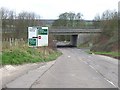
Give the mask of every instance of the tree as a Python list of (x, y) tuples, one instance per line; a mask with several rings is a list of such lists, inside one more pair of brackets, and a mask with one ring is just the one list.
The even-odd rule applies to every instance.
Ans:
[(116, 11), (114, 10), (115, 11), (105, 10), (107, 11), (103, 12), (103, 14), (101, 18), (101, 26), (103, 30), (103, 34), (107, 35), (108, 37), (112, 37), (113, 36), (115, 32), (117, 32), (118, 25), (118, 21), (116, 20), (118, 20), (118, 16)]
[(111, 51), (118, 51), (117, 49), (119, 48), (116, 48), (120, 45), (119, 41), (120, 43), (120, 38), (118, 36), (119, 31), (118, 30), (118, 12), (117, 12), (114, 10), (107, 10), (103, 12), (102, 16), (101, 16), (99, 21), (101, 22), (99, 24), (102, 31), (102, 32), (98, 39), (96, 45), (95, 43), (95, 47), (94, 45), (92, 49), (94, 51), (108, 51), (106, 52)]
[(80, 23), (82, 25), (80, 21), (82, 20), (82, 16), (84, 16), (80, 13), (74, 14), (76, 13), (71, 12), (67, 13), (69, 12), (64, 12), (66, 13), (63, 13), (59, 15), (59, 19), (58, 19), (54, 22), (52, 26), (54, 27), (61, 28), (76, 28), (80, 26)]
[(40, 16), (35, 14), (34, 12), (25, 12), (25, 11), (18, 13), (18, 15), (15, 14), (17, 13), (11, 10), (9, 10), (5, 8), (1, 8), (0, 10), (2, 22), (2, 29), (3, 37), (7, 37), (7, 38), (11, 37), (18, 38), (22, 38), (27, 39), (27, 27), (31, 26), (35, 26), (39, 25), (39, 23), (37, 19), (40, 19)]
[(17, 17), (16, 30), (16, 36), (20, 36), (18, 38), (22, 37), (26, 39), (27, 39), (27, 27), (32, 26), (37, 26), (38, 24), (36, 20), (36, 18), (37, 20), (39, 16), (34, 13), (31, 13), (23, 11), (24, 12), (20, 12)]
[(100, 22), (101, 18), (99, 14), (97, 14), (94, 18), (93, 22), (94, 20), (93, 25), (95, 28), (100, 28)]
[(94, 21), (94, 26), (97, 28), (101, 28), (103, 30), (102, 34), (107, 36), (108, 37), (112, 37), (113, 36), (116, 31), (117, 33), (118, 23), (118, 14), (115, 10), (111, 11), (113, 10), (106, 10), (106, 12), (105, 10), (100, 18), (100, 15), (95, 16), (94, 20), (95, 22)]
[[(2, 24), (2, 29), (3, 37), (14, 37), (14, 33), (15, 29), (14, 26), (15, 28), (14, 24), (14, 20), (16, 16), (16, 13), (14, 11), (6, 9), (7, 8), (1, 8), (0, 11), (2, 15), (1, 14)], [(10, 33), (12, 34), (7, 34)]]

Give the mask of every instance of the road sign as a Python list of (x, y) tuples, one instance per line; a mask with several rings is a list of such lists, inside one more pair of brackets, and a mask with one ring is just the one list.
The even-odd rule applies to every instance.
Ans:
[(38, 36), (38, 39), (41, 39), (41, 36)]
[(38, 28), (38, 46), (48, 46), (48, 27), (40, 27), (42, 28)]
[(43, 28), (44, 27), (38, 29), (38, 35), (48, 35), (48, 28), (45, 28), (45, 26), (43, 30)]
[(35, 27), (28, 27), (28, 38), (38, 37), (37, 36), (37, 28)]
[(30, 38), (28, 39), (29, 45), (30, 46), (37, 46), (37, 39), (35, 38)]
[(28, 43), (30, 47), (33, 46), (48, 46), (48, 27), (28, 27)]
[(35, 46), (33, 47), (37, 46), (37, 38), (36, 40), (37, 34), (37, 28), (33, 27), (28, 27), (28, 43), (29, 47)]

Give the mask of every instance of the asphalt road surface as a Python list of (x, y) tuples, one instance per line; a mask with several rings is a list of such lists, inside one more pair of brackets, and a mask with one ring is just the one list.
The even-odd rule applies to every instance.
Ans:
[(12, 81), (5, 86), (8, 88), (22, 88), (20, 87), (27, 88), (117, 88), (118, 86), (118, 60), (104, 56), (98, 55), (91, 55), (84, 52), (85, 51), (81, 49), (71, 48), (61, 48), (60, 51), (62, 51), (63, 55), (59, 57), (56, 61), (53, 61), (46, 65), (42, 67), (40, 67), (34, 70), (30, 71), (22, 76)]

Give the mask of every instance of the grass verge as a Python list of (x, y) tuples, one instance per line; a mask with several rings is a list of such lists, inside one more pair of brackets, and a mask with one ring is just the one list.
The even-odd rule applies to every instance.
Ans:
[(2, 53), (0, 51), (0, 66), (2, 66)]
[(87, 53), (92, 54), (92, 53), (97, 54), (109, 56), (115, 58), (119, 58), (120, 56), (120, 52), (99, 52), (87, 51)]
[(45, 57), (43, 53), (44, 51), (42, 49), (38, 49), (26, 47), (27, 48), (16, 48), (8, 50), (4, 50), (2, 53), (2, 65), (10, 65), (8, 64), (13, 65), (15, 65), (27, 63), (32, 63), (41, 62), (45, 61), (45, 62), (49, 61), (54, 60), (63, 53), (60, 53), (62, 52), (51, 50), (53, 49), (47, 49), (45, 53)]

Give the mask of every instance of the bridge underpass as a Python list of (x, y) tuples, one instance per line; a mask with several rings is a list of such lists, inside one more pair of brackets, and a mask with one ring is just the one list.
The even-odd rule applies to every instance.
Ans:
[(60, 42), (62, 43), (60, 44), (57, 44), (58, 47), (62, 46), (60, 47), (67, 46), (76, 47), (79, 43), (83, 43), (85, 39), (83, 38), (85, 38), (92, 35), (93, 37), (93, 35), (97, 35), (101, 33), (101, 29), (50, 29), (49, 32), (50, 35), (64, 35), (65, 36), (70, 35), (70, 42), (66, 44), (62, 44), (64, 42)]

